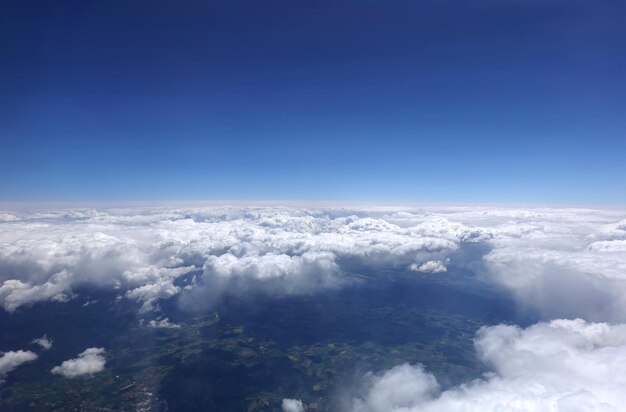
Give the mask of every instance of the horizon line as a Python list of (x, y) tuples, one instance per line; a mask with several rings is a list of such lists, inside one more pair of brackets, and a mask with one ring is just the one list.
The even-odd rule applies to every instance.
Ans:
[(205, 200), (44, 200), (40, 201), (34, 200), (23, 201), (15, 200), (0, 200), (0, 210), (49, 209), (79, 208), (98, 208), (149, 207), (197, 207), (201, 206), (212, 207), (227, 206), (250, 207), (308, 207), (380, 207), (384, 208), (407, 207), (441, 208), (452, 207), (481, 207), (504, 208), (521, 208), (576, 209), (606, 209), (611, 210), (626, 209), (626, 204), (585, 204), (569, 202), (527, 202), (503, 202), (449, 201), (443, 202), (431, 201), (355, 200), (300, 200), (278, 199), (207, 199)]

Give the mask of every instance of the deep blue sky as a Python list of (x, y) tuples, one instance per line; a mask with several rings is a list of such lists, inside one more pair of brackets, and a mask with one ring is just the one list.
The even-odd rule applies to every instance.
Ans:
[(619, 0), (416, 0), (196, 1), (8, 1), (0, 5), (0, 200), (301, 199), (439, 202), (492, 202), (626, 205), (626, 2)]

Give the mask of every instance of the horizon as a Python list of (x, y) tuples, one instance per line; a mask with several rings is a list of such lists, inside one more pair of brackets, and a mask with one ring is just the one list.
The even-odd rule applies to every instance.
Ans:
[(101, 200), (91, 201), (87, 200), (73, 201), (0, 201), (0, 211), (33, 211), (38, 209), (45, 210), (82, 209), (154, 208), (196, 208), (233, 207), (237, 208), (254, 207), (316, 208), (323, 209), (343, 208), (348, 209), (356, 208), (389, 209), (448, 209), (463, 208), (508, 209), (601, 210), (621, 210), (626, 209), (626, 205), (618, 204), (530, 203), (464, 202), (425, 202), (391, 201), (327, 200), (279, 200), (270, 199), (220, 200)]

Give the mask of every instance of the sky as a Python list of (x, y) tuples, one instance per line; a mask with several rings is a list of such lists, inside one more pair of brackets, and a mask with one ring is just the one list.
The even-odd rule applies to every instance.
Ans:
[(625, 205), (626, 193), (626, 3), (616, 0), (456, 0), (390, 1), (316, 0), (260, 2), (228, 1), (57, 1), (2, 2), (0, 17), (0, 201), (169, 200), (259, 199)]

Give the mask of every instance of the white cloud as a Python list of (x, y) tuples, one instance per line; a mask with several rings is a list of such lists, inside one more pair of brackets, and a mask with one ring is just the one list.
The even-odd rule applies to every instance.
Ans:
[(86, 375), (91, 375), (103, 371), (106, 362), (104, 354), (105, 352), (104, 348), (89, 348), (79, 354), (77, 358), (63, 361), (61, 365), (54, 367), (51, 371), (52, 373), (61, 375), (67, 378), (73, 378)]
[(483, 258), (487, 276), (490, 280), (508, 288), (521, 305), (538, 311), (547, 319), (561, 317), (582, 317), (589, 320), (620, 322), (626, 320), (626, 301), (623, 296), (626, 292), (626, 254), (621, 249), (620, 241), (614, 240), (593, 241), (601, 233), (592, 231), (577, 233), (573, 231), (577, 228), (562, 226), (549, 231), (544, 229), (532, 238), (503, 238), (496, 243), (490, 253)]
[(212, 305), (225, 293), (234, 294), (243, 294), (255, 290), (266, 291), (270, 293), (293, 294), (303, 294), (340, 286), (342, 282), (338, 275), (339, 268), (335, 261), (335, 256), (327, 252), (306, 252), (299, 256), (291, 256), (284, 254), (247, 255), (239, 257), (229, 253), (218, 256), (209, 256), (205, 265), (201, 278), (191, 287), (183, 302), (189, 304)]
[(294, 399), (290, 399), (286, 398), (282, 400), (282, 408), (283, 412), (304, 412), (304, 409), (302, 401)]
[(35, 353), (30, 351), (18, 350), (19, 351), (0, 352), (0, 383), (7, 374), (15, 369), (24, 363), (33, 361), (39, 357)]
[(409, 269), (414, 271), (430, 273), (439, 273), (446, 272), (447, 269), (444, 263), (440, 261), (428, 261), (421, 264), (414, 263), (409, 266)]
[(418, 365), (400, 365), (381, 375), (366, 377), (367, 394), (353, 401), (351, 411), (356, 412), (448, 412), (497, 411), (501, 412), (526, 411), (560, 411), (564, 412), (585, 411), (620, 411), (626, 403), (626, 394), (623, 390), (626, 384), (626, 325), (612, 325), (601, 323), (590, 323), (578, 320), (558, 320), (538, 324), (525, 329), (514, 326), (505, 325), (483, 328), (478, 332), (475, 345), (478, 356), (494, 372), (481, 379), (442, 392), (434, 377)]
[(157, 301), (160, 299), (167, 299), (180, 293), (181, 287), (175, 286), (172, 279), (169, 279), (144, 285), (128, 291), (125, 295), (126, 297), (143, 302), (140, 312), (144, 313), (154, 309)]
[(165, 319), (157, 320), (152, 320), (146, 324), (148, 325), (146, 326), (153, 328), (175, 329), (177, 329), (181, 328), (181, 326), (177, 324), (170, 322), (168, 318), (163, 318)]
[(69, 274), (64, 270), (54, 274), (44, 284), (36, 285), (16, 279), (5, 280), (0, 286), (0, 299), (3, 303), (4, 309), (10, 312), (15, 310), (26, 302), (30, 304), (47, 300), (63, 302), (68, 300), (68, 296), (71, 292)]
[(626, 240), (605, 240), (601, 241), (597, 241), (592, 243), (587, 248), (591, 251), (604, 252), (606, 253), (619, 252), (626, 252)]
[(363, 399), (356, 399), (354, 402), (354, 411), (388, 412), (400, 410), (412, 407), (423, 400), (431, 399), (438, 394), (439, 386), (435, 378), (431, 375), (425, 372), (421, 365), (415, 365), (403, 364), (393, 368), (381, 376), (376, 376), (370, 373), (365, 379), (366, 383), (370, 386), (368, 393)]
[(48, 350), (52, 347), (53, 341), (49, 339), (48, 339), (46, 335), (45, 335), (40, 338), (34, 339), (31, 343), (37, 344), (43, 348), (44, 350)]

